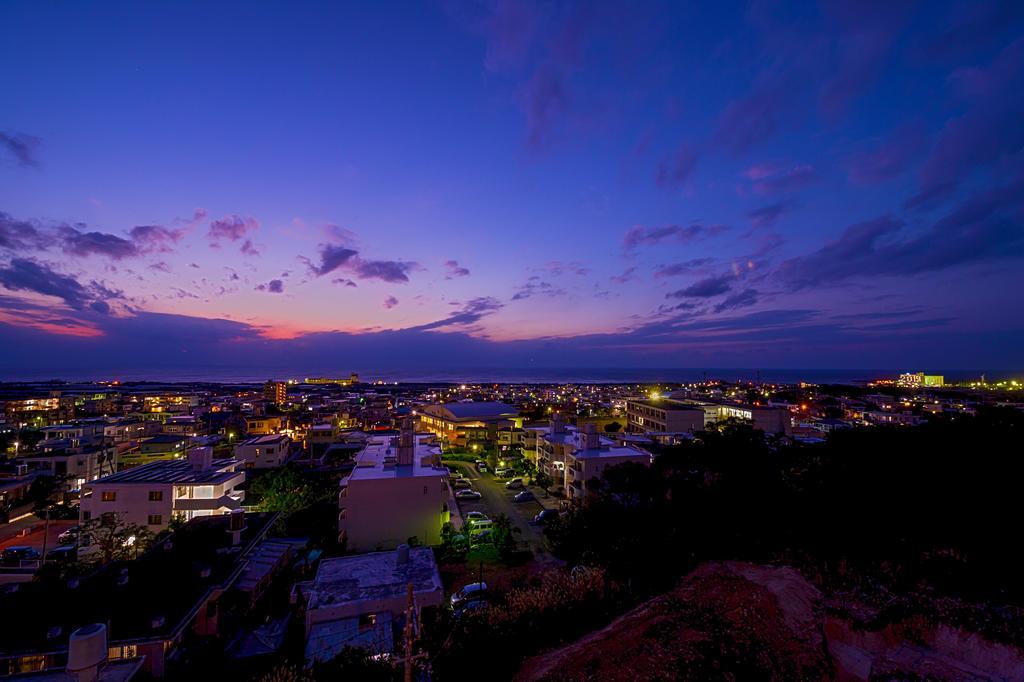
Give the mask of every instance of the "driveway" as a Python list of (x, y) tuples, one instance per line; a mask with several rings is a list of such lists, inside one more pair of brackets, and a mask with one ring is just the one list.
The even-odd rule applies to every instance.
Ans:
[(542, 562), (560, 562), (549, 553), (542, 527), (532, 522), (535, 515), (544, 508), (538, 501), (516, 503), (511, 500), (521, 490), (506, 490), (505, 480), (495, 479), (492, 475), (479, 473), (472, 464), (460, 462), (451, 462), (448, 466), (457, 466), (471, 482), (473, 489), (481, 493), (481, 499), (476, 501), (457, 500), (463, 517), (470, 511), (480, 511), (492, 518), (501, 513), (506, 514), (514, 526), (520, 530), (516, 535), (517, 540), (528, 545), (536, 560)]

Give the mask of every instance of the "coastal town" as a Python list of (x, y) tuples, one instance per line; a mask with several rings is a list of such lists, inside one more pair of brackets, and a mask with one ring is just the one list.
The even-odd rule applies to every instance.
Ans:
[(429, 671), (436, 638), (508, 599), (537, 578), (586, 566), (567, 557), (550, 530), (602, 492), (610, 475), (634, 467), (650, 468), (715, 434), (743, 427), (762, 438), (767, 452), (798, 449), (811, 454), (842, 432), (900, 429), (911, 435), (932, 421), (970, 418), (987, 409), (1024, 410), (1018, 382), (946, 384), (941, 376), (908, 373), (855, 385), (765, 384), (708, 381), (692, 384), (447, 384), (361, 383), (357, 375), (266, 381), (263, 385), (45, 382), (0, 384), (4, 457), (0, 467), (0, 612), (17, 615), (0, 621), (0, 676), (90, 668), (155, 678), (178, 675), (213, 645), (224, 651), (219, 665), (241, 665), (255, 675), (285, 661), (324, 666), (350, 650), (393, 666)]

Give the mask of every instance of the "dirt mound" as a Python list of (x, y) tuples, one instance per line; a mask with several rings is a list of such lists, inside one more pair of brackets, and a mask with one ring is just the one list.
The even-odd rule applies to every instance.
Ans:
[(566, 647), (528, 660), (516, 678), (522, 680), (576, 680), (741, 679), (770, 676), (779, 679), (821, 679), (831, 677), (831, 666), (821, 632), (821, 594), (794, 570), (737, 563), (708, 563), (687, 576), (676, 589), (646, 603), (603, 628)]
[[(988, 639), (936, 614), (937, 609), (882, 618), (866, 604), (846, 598), (828, 600), (794, 569), (735, 562), (707, 563), (685, 577), (673, 591), (645, 603), (601, 629), (569, 645), (525, 661), (516, 678), (520, 680), (586, 680), (590, 681), (706, 679), (847, 680), (918, 679), (941, 680), (1024, 680), (1024, 650)], [(864, 613), (874, 613), (870, 619), (857, 616)]]

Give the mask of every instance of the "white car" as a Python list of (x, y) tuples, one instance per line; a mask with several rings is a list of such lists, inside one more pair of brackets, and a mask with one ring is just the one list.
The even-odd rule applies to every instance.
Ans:
[(471, 511), (466, 514), (466, 520), (470, 526), (477, 525), (490, 522), (490, 518), (481, 512), (475, 511)]
[(482, 496), (479, 492), (469, 489), (463, 489), (456, 491), (455, 498), (461, 500), (479, 500)]

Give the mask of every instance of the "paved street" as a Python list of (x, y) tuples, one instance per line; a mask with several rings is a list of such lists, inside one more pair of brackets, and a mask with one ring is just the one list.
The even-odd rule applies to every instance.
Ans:
[[(471, 463), (455, 462), (449, 466), (457, 466), (471, 482), (473, 489), (481, 493), (482, 497), (479, 501), (457, 500), (463, 515), (470, 511), (480, 511), (492, 518), (501, 513), (506, 514), (520, 531), (516, 536), (517, 541), (526, 543), (533, 552), (537, 561), (544, 562), (559, 562), (548, 550), (542, 527), (532, 522), (533, 518), (544, 506), (538, 501), (516, 503), (511, 500), (521, 490), (506, 490), (505, 480), (495, 479), (492, 475), (479, 473)], [(548, 506), (557, 506), (556, 500), (545, 500)], [(536, 495), (539, 490), (532, 490)]]

